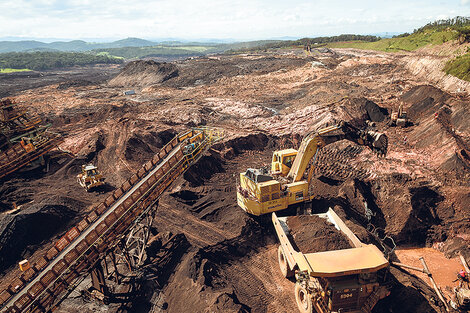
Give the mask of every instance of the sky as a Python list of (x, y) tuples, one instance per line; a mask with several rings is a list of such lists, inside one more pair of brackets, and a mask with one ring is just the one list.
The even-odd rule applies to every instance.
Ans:
[(216, 0), (73, 0), (0, 0), (0, 37), (79, 39), (93, 38), (98, 39), (120, 39), (130, 37), (149, 39), (167, 38), (194, 39), (213, 38), (224, 39), (251, 40), (277, 38), (286, 36), (295, 38), (346, 34), (373, 34), (385, 32), (403, 33), (412, 31), (432, 21), (457, 16), (470, 16), (470, 0), (352, 0)]

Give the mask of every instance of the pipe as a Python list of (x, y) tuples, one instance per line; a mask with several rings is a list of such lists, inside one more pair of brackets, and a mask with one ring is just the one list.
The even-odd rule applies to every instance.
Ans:
[(435, 291), (441, 301), (443, 302), (447, 312), (449, 312), (449, 307), (437, 285), (434, 280), (432, 276), (432, 274), (429, 270), (425, 261), (423, 257), (419, 257), (421, 258), (419, 259), (423, 265), (423, 268), (420, 268), (412, 266), (397, 262), (391, 262), (392, 265), (409, 269), (417, 271), (424, 273), (428, 276)]
[(426, 273), (424, 269), (412, 266), (397, 262), (391, 262), (392, 265), (405, 268), (421, 272)]
[(464, 267), (467, 273), (469, 273), (470, 271), (467, 261), (465, 259), (461, 253), (459, 256), (462, 264)]
[(420, 257), (420, 260), (423, 265), (425, 273), (427, 274), (433, 286), (436, 293), (441, 301), (443, 302), (447, 312), (449, 312), (449, 308), (447, 303), (444, 298), (442, 294), (434, 280), (432, 276), (432, 274), (429, 270), (425, 261), (423, 257)]

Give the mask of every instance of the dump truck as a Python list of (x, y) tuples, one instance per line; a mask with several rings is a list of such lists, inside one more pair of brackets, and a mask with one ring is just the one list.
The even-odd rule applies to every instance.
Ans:
[(389, 295), (389, 263), (378, 248), (371, 244), (363, 244), (331, 208), (325, 213), (313, 215), (326, 219), (345, 235), (353, 248), (312, 253), (304, 253), (298, 249), (291, 235), (287, 221), (288, 217), (278, 217), (276, 213), (272, 213), (272, 220), (280, 245), (278, 249), (278, 260), (281, 272), (287, 278), (295, 276), (295, 297), (300, 312), (307, 313), (315, 312), (320, 313), (332, 313), (336, 312), (363, 313), (371, 312), (372, 309), (379, 300)]
[[(385, 134), (371, 130), (360, 129), (346, 122), (342, 122), (307, 134), (302, 141), (299, 150), (293, 149), (285, 149), (274, 152), (270, 171), (265, 168), (258, 169), (250, 168), (240, 174), (240, 182), (237, 187), (237, 203), (244, 210), (250, 214), (257, 216), (286, 209), (292, 206), (301, 205), (311, 201), (313, 196), (309, 191), (311, 179), (313, 175), (315, 161), (319, 151), (326, 145), (345, 139), (367, 147), (381, 155), (386, 155), (389, 140)], [(308, 173), (307, 179), (302, 178), (312, 158), (313, 162)]]
[(105, 180), (101, 173), (98, 171), (97, 167), (92, 164), (88, 164), (86, 165), (82, 165), (82, 171), (81, 173), (77, 175), (77, 179), (78, 183), (88, 191), (89, 191), (105, 184), (104, 180)]

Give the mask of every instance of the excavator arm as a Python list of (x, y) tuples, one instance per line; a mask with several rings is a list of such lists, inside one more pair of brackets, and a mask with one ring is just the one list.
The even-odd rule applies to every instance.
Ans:
[[(386, 155), (388, 144), (388, 140), (385, 134), (373, 131), (362, 130), (357, 128), (346, 122), (341, 122), (335, 125), (320, 129), (319, 131), (309, 133), (303, 140), (289, 172), (287, 178), (295, 182), (302, 180), (303, 175), (312, 157), (314, 164), (318, 153), (321, 148), (329, 144), (345, 139), (368, 147), (380, 155)], [(308, 181), (310, 181), (312, 174), (310, 170)], [(341, 132), (337, 134), (329, 134), (335, 131)]]

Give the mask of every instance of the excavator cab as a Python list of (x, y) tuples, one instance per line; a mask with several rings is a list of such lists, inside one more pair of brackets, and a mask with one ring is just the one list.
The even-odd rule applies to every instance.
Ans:
[(292, 166), (294, 160), (298, 152), (297, 150), (293, 149), (286, 149), (284, 150), (274, 151), (273, 157), (271, 169), (271, 174), (276, 175), (286, 176), (290, 170)]
[(404, 127), (408, 126), (410, 123), (409, 118), (408, 120), (407, 114), (404, 110), (403, 105), (403, 103), (400, 103), (399, 108), (397, 112), (392, 112), (390, 122), (391, 126), (395, 126)]

